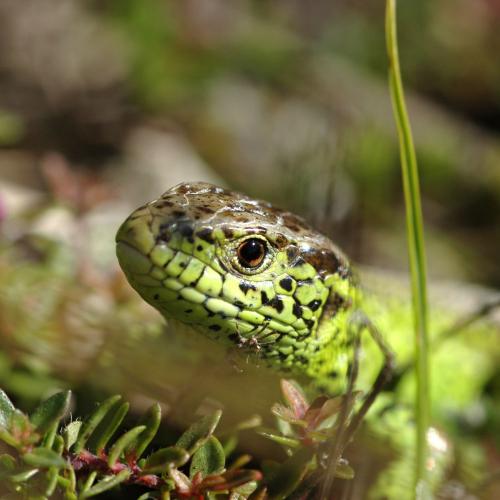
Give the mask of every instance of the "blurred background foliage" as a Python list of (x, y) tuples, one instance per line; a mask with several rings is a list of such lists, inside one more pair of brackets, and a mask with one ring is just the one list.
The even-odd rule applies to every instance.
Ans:
[[(184, 156), (197, 156), (208, 171), (236, 188), (287, 206), (313, 219), (357, 260), (399, 268), (406, 266), (401, 237), (402, 212), (397, 150), (386, 85), (386, 61), (383, 34), (383, 2), (282, 1), (219, 0), (171, 2), (163, 0), (47, 1), (42, 13), (34, 1), (0, 1), (0, 111), (1, 177), (25, 177), (15, 180), (43, 190), (38, 167), (49, 152), (58, 152), (74, 169), (115, 170), (114, 177), (121, 177), (124, 164), (135, 162), (134, 170), (146, 172), (181, 141)], [(500, 47), (500, 6), (496, 0), (403, 2), (400, 7), (401, 53), (422, 171), (425, 214), (431, 255), (431, 271), (435, 276), (467, 279), (497, 286), (500, 282), (500, 269), (497, 263), (499, 234), (500, 148), (500, 66), (495, 56)], [(163, 158), (163, 170), (179, 172), (186, 168), (179, 157)], [(163, 173), (156, 194), (177, 179), (193, 176)], [(150, 158), (140, 166), (138, 151)]]
[[(116, 387), (141, 408), (150, 403), (142, 398), (188, 402), (196, 408), (206, 387), (197, 377), (197, 391), (186, 393), (184, 380), (175, 378), (177, 368), (191, 362), (172, 356), (172, 345), (159, 347), (162, 324), (156, 313), (138, 300), (121, 278), (114, 256), (114, 231), (129, 211), (180, 181), (205, 180), (233, 187), (300, 213), (325, 232), (359, 264), (405, 271), (407, 265), (399, 155), (386, 81), (387, 72), (383, 26), (384, 2), (368, 0), (306, 2), (299, 0), (44, 0), (0, 0), (0, 385), (27, 409), (56, 388), (75, 387), (82, 408)], [(423, 203), (431, 279), (468, 281), (494, 288), (500, 287), (500, 69), (500, 3), (496, 0), (424, 0), (398, 3), (401, 59), (422, 177)], [(238, 379), (226, 392), (254, 393), (263, 412), (277, 396), (277, 389), (264, 399), (261, 388)], [(164, 367), (172, 363), (173, 387), (162, 380)], [(161, 364), (149, 361), (162, 348)], [(233, 420), (249, 415), (246, 407)]]

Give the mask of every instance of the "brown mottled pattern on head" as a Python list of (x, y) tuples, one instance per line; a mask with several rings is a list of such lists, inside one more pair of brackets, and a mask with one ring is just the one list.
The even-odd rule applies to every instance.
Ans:
[(265, 201), (253, 199), (241, 193), (229, 190), (204, 182), (181, 183), (166, 192), (158, 199), (148, 205), (153, 213), (186, 221), (191, 221), (197, 225), (220, 227), (229, 238), (234, 227), (256, 229), (261, 234), (271, 233), (275, 236), (273, 240), (280, 248), (298, 246), (297, 258), (301, 258), (313, 265), (321, 276), (337, 272), (346, 278), (350, 270), (347, 260), (337, 247), (326, 237), (312, 228), (306, 221), (292, 213), (276, 207)]

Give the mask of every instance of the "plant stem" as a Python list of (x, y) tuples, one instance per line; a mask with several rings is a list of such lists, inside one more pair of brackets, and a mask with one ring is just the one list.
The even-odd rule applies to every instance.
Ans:
[(430, 414), (429, 391), (428, 342), (428, 322), (426, 276), (426, 263), (417, 161), (404, 95), (399, 63), (396, 24), (396, 0), (386, 0), (386, 39), (389, 64), (389, 86), (400, 146), (400, 153), (405, 201), (409, 260), (411, 276), (413, 313), (414, 317), (416, 365), (416, 417), (417, 421), (416, 432), (416, 450), (415, 473), (416, 497), (427, 490), (426, 473), (427, 441), (426, 437)]

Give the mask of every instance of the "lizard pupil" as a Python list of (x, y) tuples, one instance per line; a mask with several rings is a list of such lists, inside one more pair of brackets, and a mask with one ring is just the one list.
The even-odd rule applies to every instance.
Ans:
[(266, 253), (266, 249), (265, 245), (263, 241), (257, 238), (250, 238), (245, 241), (239, 245), (237, 252), (238, 258), (240, 263), (243, 267), (250, 268), (254, 268), (260, 265), (263, 260)]

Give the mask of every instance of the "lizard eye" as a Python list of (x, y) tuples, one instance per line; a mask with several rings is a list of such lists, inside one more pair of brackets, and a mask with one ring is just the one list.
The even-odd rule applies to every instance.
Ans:
[(249, 269), (253, 269), (259, 266), (265, 258), (267, 251), (267, 247), (264, 241), (259, 238), (249, 238), (242, 242), (237, 249), (237, 255), (239, 263), (242, 267)]

